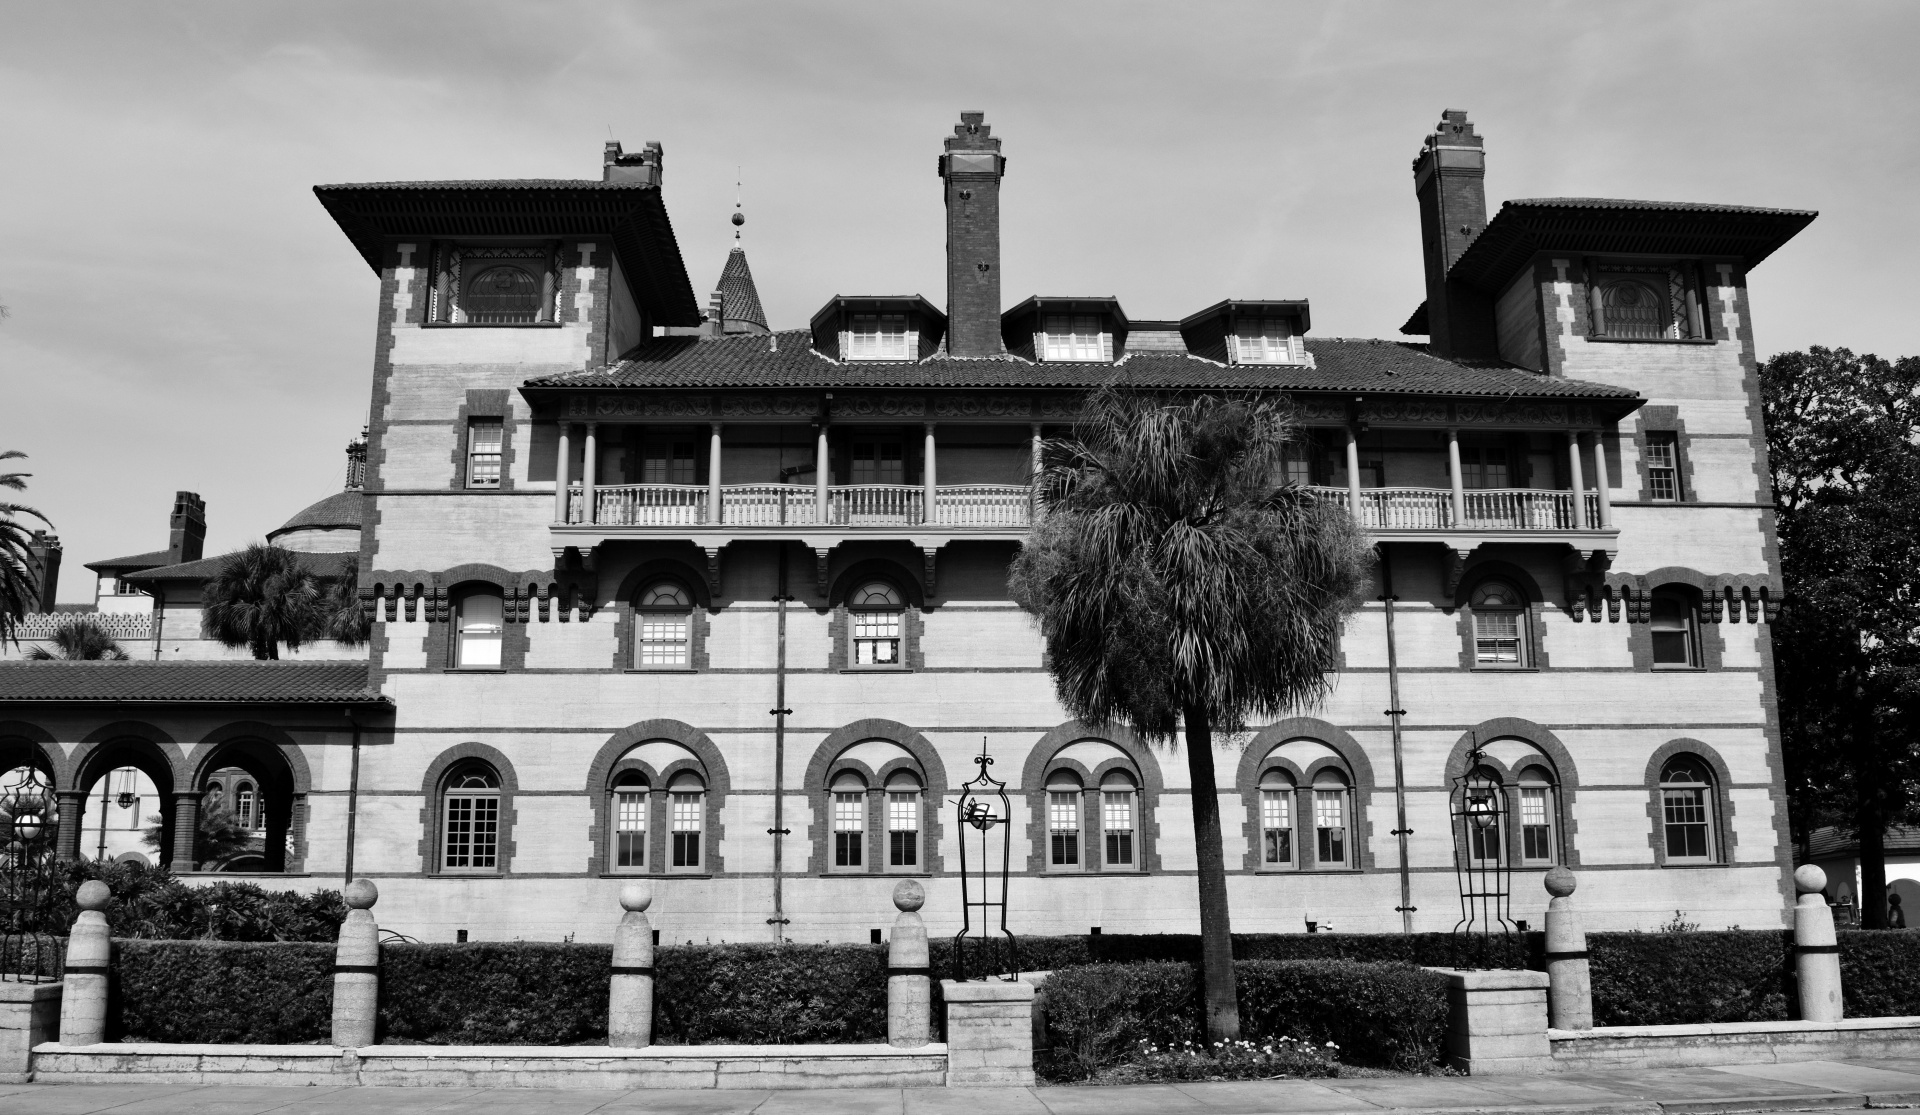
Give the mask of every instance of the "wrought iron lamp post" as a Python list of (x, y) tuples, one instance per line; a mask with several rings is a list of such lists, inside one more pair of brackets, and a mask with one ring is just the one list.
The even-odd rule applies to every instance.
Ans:
[(1464, 771), (1452, 781), (1451, 806), (1456, 875), (1461, 902), (1461, 917), (1454, 928), (1463, 967), (1516, 967), (1510, 898), (1511, 884), (1510, 850), (1507, 846), (1511, 812), (1506, 786), (1483, 769), (1485, 753), (1477, 738), (1466, 758)]
[(1017, 940), (1007, 927), (1007, 891), (1009, 878), (1012, 807), (1004, 783), (987, 773), (994, 760), (987, 754), (985, 736), (980, 754), (973, 759), (980, 771), (974, 779), (964, 784), (956, 801), (961, 871), (963, 925), (955, 939), (955, 980), (964, 982), (971, 978), (983, 980), (996, 975), (1009, 982), (1019, 979)]

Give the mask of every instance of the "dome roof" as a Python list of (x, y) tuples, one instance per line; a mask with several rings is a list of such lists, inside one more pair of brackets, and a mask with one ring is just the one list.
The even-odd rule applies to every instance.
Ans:
[(344, 529), (359, 530), (362, 525), (362, 491), (349, 489), (333, 494), (305, 508), (281, 526), (268, 534), (269, 539), (292, 531), (318, 529)]

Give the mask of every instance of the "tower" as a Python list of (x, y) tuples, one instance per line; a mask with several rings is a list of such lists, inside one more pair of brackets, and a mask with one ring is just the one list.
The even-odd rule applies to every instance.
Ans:
[(1001, 330), (999, 191), (1007, 160), (999, 154), (1001, 141), (991, 136), (982, 111), (966, 111), (945, 144), (945, 154), (939, 159), (939, 172), (944, 181), (947, 222), (947, 346), (949, 354), (958, 357), (987, 357), (1005, 354)]

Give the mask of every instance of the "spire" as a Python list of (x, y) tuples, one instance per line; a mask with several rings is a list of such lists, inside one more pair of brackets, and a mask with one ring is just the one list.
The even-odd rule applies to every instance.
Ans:
[(745, 222), (740, 196), (740, 182), (736, 180), (736, 208), (730, 219), (735, 228), (735, 240), (718, 283), (716, 294), (721, 303), (718, 326), (721, 334), (753, 333), (764, 334), (770, 332), (741, 242), (741, 227)]

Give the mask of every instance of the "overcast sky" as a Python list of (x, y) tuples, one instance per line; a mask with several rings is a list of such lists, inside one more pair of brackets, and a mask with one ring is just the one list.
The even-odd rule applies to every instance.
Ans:
[(244, 545), (342, 484), (344, 449), (368, 406), (377, 281), (309, 192), (314, 183), (437, 178), (598, 177), (603, 142), (665, 143), (665, 196), (696, 293), (712, 289), (728, 248), (736, 166), (745, 180), (746, 247), (773, 326), (800, 327), (830, 294), (916, 291), (943, 299), (941, 207), (933, 160), (961, 109), (983, 109), (1011, 162), (1003, 193), (1004, 294), (1114, 294), (1133, 318), (1179, 317), (1223, 298), (1311, 298), (1315, 336), (1390, 336), (1423, 297), (1410, 162), (1443, 108), (1466, 108), (1487, 142), (1489, 208), (1513, 196), (1592, 195), (1820, 209), (1822, 216), (1752, 278), (1760, 354), (1821, 344), (1889, 355), (1920, 353), (1914, 258), (1920, 161), (1920, 4), (1598, 3), (1079, 4), (45, 3), (0, 2), (0, 254), (0, 446), (31, 453), (29, 502), (53, 517), (67, 549), (62, 601), (91, 600), (89, 561), (162, 547), (173, 491), (198, 490), (208, 502), (210, 553)]

